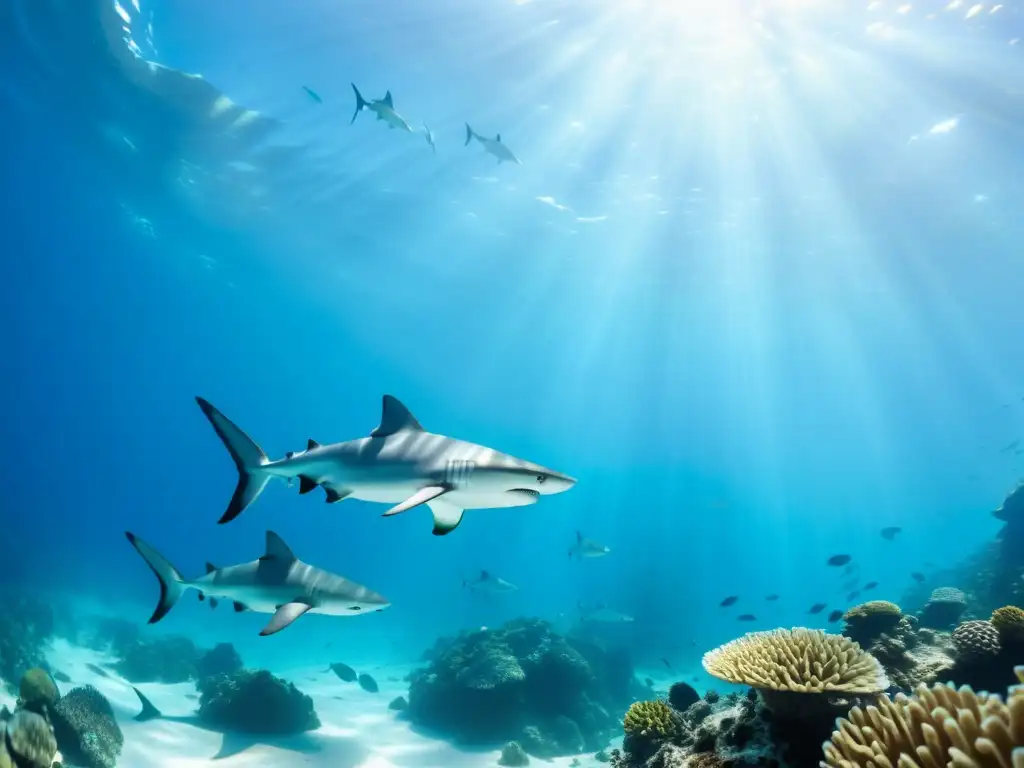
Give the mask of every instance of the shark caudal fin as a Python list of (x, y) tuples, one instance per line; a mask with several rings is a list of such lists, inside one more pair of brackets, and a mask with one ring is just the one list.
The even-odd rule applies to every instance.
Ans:
[(472, 140), (476, 135), (475, 133), (468, 123), (466, 123), (466, 137), (464, 146), (468, 146)]
[(153, 624), (162, 619), (173, 607), (179, 599), (183, 591), (183, 578), (170, 562), (165, 559), (159, 552), (130, 532), (126, 532), (126, 537), (143, 558), (159, 580), (161, 590), (159, 602), (148, 623)]
[(353, 124), (360, 111), (369, 106), (353, 82), (351, 85), (356, 98), (356, 107), (349, 125)]
[(142, 708), (140, 713), (133, 718), (136, 722), (143, 722), (155, 719), (159, 719), (163, 716), (159, 709), (155, 707), (149, 699), (141, 693), (138, 689), (133, 686), (132, 689), (138, 697), (140, 704)]
[(262, 466), (268, 463), (267, 457), (257, 444), (209, 402), (200, 397), (196, 397), (196, 401), (231, 455), (239, 472), (238, 484), (226, 510), (218, 522), (222, 524), (234, 519), (260, 496), (271, 476), (261, 471)]

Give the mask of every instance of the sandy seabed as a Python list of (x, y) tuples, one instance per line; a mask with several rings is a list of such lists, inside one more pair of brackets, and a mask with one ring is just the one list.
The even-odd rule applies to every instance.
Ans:
[[(376, 679), (381, 690), (375, 694), (365, 692), (354, 683), (345, 683), (322, 666), (270, 670), (311, 696), (322, 726), (317, 730), (291, 737), (263, 737), (209, 730), (188, 720), (198, 708), (198, 695), (193, 684), (141, 684), (137, 686), (167, 718), (138, 723), (133, 719), (141, 709), (131, 685), (107, 667), (114, 659), (97, 652), (57, 640), (47, 656), (53, 670), (66, 674), (72, 681), (58, 684), (62, 692), (90, 683), (109, 699), (124, 735), (124, 746), (117, 768), (194, 768), (202, 765), (223, 768), (292, 768), (296, 766), (318, 766), (324, 768), (495, 768), (501, 749), (468, 749), (419, 732), (387, 707), (396, 696), (408, 694), (404, 679), (412, 667), (389, 666), (362, 668)], [(548, 761), (531, 758), (531, 763), (568, 768), (575, 758), (563, 757)], [(591, 755), (577, 756), (575, 765), (585, 768), (605, 766)], [(0, 705), (14, 706), (14, 698), (0, 693)]]

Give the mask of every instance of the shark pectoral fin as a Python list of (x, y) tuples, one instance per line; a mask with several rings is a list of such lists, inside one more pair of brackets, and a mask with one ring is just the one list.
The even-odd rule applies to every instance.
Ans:
[(216, 609), (217, 605), (218, 607), (218, 602), (217, 598), (210, 597), (209, 602), (211, 609)]
[(343, 500), (348, 496), (351, 495), (351, 491), (345, 490), (338, 490), (324, 486), (324, 490), (326, 495), (326, 503), (336, 503)]
[(307, 603), (291, 602), (280, 606), (275, 613), (269, 622), (259, 634), (262, 636), (267, 636), (280, 631), (288, 626), (313, 607)]
[(427, 503), (437, 498), (449, 490), (442, 486), (429, 486), (421, 489), (404, 501), (386, 511), (382, 516), (392, 516), (406, 511), (421, 504)]
[(235, 601), (233, 605), (235, 613), (247, 611), (249, 609), (243, 604), (239, 602)]
[(434, 521), (433, 534), (437, 536), (446, 535), (455, 529), (462, 521), (464, 509), (442, 499), (438, 498), (427, 503), (433, 514)]
[(299, 478), (300, 482), (299, 491), (299, 495), (305, 494), (315, 489), (318, 484), (314, 479), (304, 475), (300, 475)]
[(198, 598), (200, 602), (201, 602), (205, 600), (205, 595), (202, 591), (198, 591)]

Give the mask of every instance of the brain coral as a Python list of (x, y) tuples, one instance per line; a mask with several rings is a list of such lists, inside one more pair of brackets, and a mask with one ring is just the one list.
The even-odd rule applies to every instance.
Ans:
[(995, 610), (991, 617), (991, 623), (998, 631), (1001, 638), (1005, 641), (1019, 641), (1024, 640), (1024, 610), (1013, 606), (1005, 606)]
[(876, 693), (887, 687), (888, 683), (881, 665), (855, 642), (845, 637), (803, 628), (750, 633), (707, 653), (703, 658), (703, 666), (710, 675), (729, 682), (746, 684), (759, 689), (807, 693), (833, 691), (852, 693)]
[(1001, 649), (999, 633), (995, 626), (989, 621), (980, 620), (964, 622), (957, 627), (951, 635), (959, 657), (975, 657), (998, 654)]
[[(1022, 768), (1024, 764), (1024, 685), (1012, 688), (1007, 705), (996, 695), (976, 694), (967, 686), (957, 689), (947, 685), (935, 685), (931, 688), (921, 685), (910, 698), (898, 693), (894, 701), (887, 696), (880, 698), (878, 706), (854, 707), (846, 718), (839, 719), (830, 742), (825, 742), (823, 768), (935, 768), (939, 766), (954, 768)], [(1017, 676), (1024, 684), (1024, 667), (1016, 667)]]

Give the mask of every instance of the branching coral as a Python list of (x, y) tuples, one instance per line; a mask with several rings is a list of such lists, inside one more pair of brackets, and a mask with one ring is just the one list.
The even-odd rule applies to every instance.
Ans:
[(855, 642), (845, 637), (803, 628), (750, 633), (703, 655), (703, 666), (710, 675), (729, 682), (746, 684), (759, 689), (805, 693), (829, 692), (862, 693), (875, 693), (887, 687), (888, 683), (881, 665)]
[[(1013, 688), (1006, 704), (997, 696), (982, 693), (976, 694), (967, 686), (956, 689), (945, 684), (932, 687), (920, 686), (910, 698), (900, 693), (894, 701), (887, 696), (880, 699), (878, 705), (865, 708), (854, 707), (846, 718), (840, 719), (830, 741), (824, 744), (823, 768), (935, 768), (942, 766), (953, 768), (1024, 768), (1024, 685)], [(1019, 680), (1024, 684), (1024, 667), (1017, 667), (1015, 671)]]
[(678, 724), (671, 709), (665, 702), (659, 700), (634, 702), (629, 708), (624, 718), (623, 725), (625, 733), (629, 736), (647, 736), (654, 739), (668, 739), (678, 730)]

